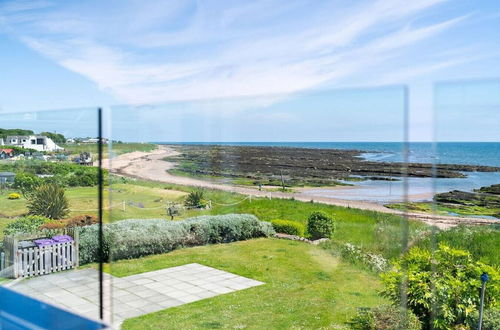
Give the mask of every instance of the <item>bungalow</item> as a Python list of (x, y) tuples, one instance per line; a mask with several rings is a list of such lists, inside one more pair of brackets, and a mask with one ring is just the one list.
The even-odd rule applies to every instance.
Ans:
[(0, 159), (8, 159), (13, 157), (14, 155), (14, 150), (12, 149), (0, 149)]
[(64, 150), (64, 149), (55, 144), (49, 137), (40, 135), (32, 135), (28, 136), (8, 136), (6, 141), (6, 145), (18, 146), (22, 148), (33, 149), (39, 151), (51, 151)]

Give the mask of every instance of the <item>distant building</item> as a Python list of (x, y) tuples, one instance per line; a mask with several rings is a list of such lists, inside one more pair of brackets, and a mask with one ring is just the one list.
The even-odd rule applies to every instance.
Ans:
[(22, 148), (33, 149), (39, 151), (49, 151), (65, 150), (60, 147), (52, 141), (49, 137), (40, 135), (31, 135), (29, 136), (8, 136), (5, 143), (6, 145), (17, 146)]
[(5, 144), (4, 139), (2, 138), (0, 138), (0, 146), (6, 145)]
[(76, 142), (75, 139), (71, 138), (67, 138), (69, 139), (66, 139), (66, 143), (68, 144), (72, 144)]
[[(85, 139), (80, 142), (84, 143), (96, 143), (100, 140), (97, 138), (87, 138), (89, 139)], [(103, 144), (104, 144), (108, 143), (108, 139), (104, 138), (101, 139), (101, 140)]]
[(0, 149), (0, 159), (8, 159), (13, 157), (14, 155), (14, 150), (12, 149)]

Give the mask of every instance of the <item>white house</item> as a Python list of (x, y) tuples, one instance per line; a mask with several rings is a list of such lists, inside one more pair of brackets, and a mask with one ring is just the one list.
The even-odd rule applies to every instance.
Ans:
[(24, 148), (34, 149), (38, 151), (49, 151), (65, 150), (56, 144), (48, 137), (40, 135), (31, 135), (29, 136), (8, 136), (5, 143), (7, 145), (16, 146)]
[(2, 138), (0, 138), (0, 146), (6, 145), (5, 144), (4, 139)]

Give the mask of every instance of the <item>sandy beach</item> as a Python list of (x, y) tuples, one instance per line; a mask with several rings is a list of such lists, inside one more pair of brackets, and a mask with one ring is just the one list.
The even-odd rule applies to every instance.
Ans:
[[(154, 181), (188, 186), (222, 190), (250, 196), (288, 199), (292, 197), (297, 200), (308, 202), (312, 200), (322, 203), (339, 206), (348, 207), (394, 214), (403, 215), (442, 228), (446, 228), (466, 223), (469, 224), (485, 224), (498, 223), (498, 221), (487, 219), (435, 215), (423, 213), (405, 213), (400, 211), (387, 208), (382, 205), (370, 202), (346, 200), (328, 197), (306, 194), (304, 190), (291, 193), (260, 191), (256, 188), (216, 183), (193, 178), (172, 175), (168, 171), (172, 169), (176, 164), (163, 160), (165, 157), (169, 157), (177, 155), (176, 151), (168, 146), (160, 145), (158, 148), (150, 152), (134, 152), (120, 155), (109, 160), (111, 172), (118, 175)], [(350, 189), (341, 186), (339, 189)]]

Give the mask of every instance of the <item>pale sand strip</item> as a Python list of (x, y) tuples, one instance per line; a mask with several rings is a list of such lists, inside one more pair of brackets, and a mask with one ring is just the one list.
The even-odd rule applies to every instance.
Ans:
[[(177, 155), (179, 153), (167, 146), (161, 145), (158, 148), (150, 152), (134, 152), (120, 155), (110, 160), (110, 168), (112, 173), (130, 177), (160, 182), (222, 190), (251, 196), (281, 198), (286, 199), (293, 198), (300, 201), (308, 202), (312, 199), (316, 202), (327, 204), (381, 212), (400, 215), (405, 215), (405, 213), (397, 210), (390, 209), (378, 204), (374, 203), (359, 201), (353, 201), (320, 196), (306, 195), (300, 192), (290, 193), (260, 191), (255, 188), (221, 184), (198, 179), (173, 175), (167, 172), (175, 166), (176, 164), (163, 160), (163, 158)], [(406, 213), (407, 216), (441, 228), (446, 228), (462, 224), (485, 224), (500, 223), (496, 220), (436, 215), (411, 212), (413, 213)]]

